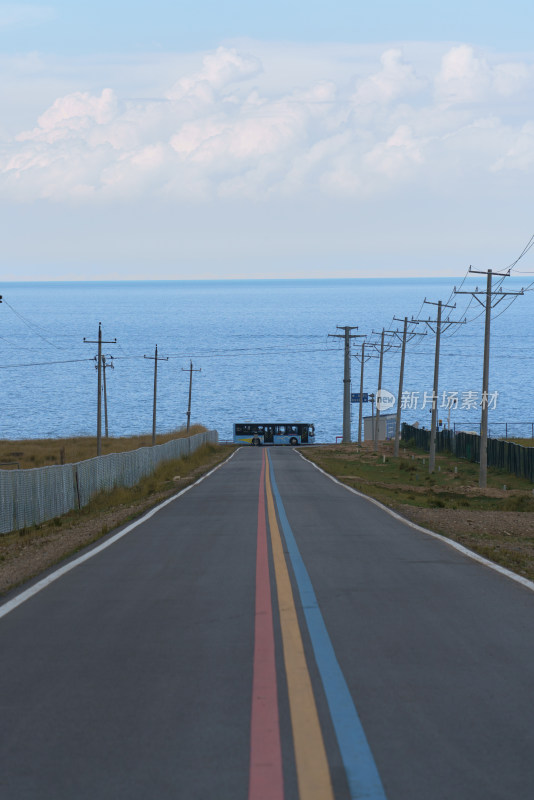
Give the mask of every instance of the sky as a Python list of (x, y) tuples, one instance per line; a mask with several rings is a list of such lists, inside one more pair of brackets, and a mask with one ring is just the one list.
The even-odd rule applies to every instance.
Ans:
[(534, 8), (524, 0), (443, 3), (345, 0), (254, 3), (249, 2), (102, 0), (0, 3), (0, 264), (4, 280), (54, 280), (461, 276), (469, 265), (500, 270), (514, 259), (533, 232), (532, 183), (534, 172), (534, 49), (531, 36)]

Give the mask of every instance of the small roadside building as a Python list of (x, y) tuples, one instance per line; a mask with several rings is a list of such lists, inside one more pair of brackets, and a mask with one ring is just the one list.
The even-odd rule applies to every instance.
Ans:
[[(378, 440), (381, 441), (394, 439), (396, 430), (396, 413), (391, 414), (381, 414), (378, 418)], [(364, 441), (374, 441), (374, 437), (375, 425), (377, 420), (377, 416), (367, 416), (363, 418), (364, 424)]]

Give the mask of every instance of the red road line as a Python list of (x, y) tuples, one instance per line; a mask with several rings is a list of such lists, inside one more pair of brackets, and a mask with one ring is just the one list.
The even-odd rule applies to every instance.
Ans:
[(249, 789), (249, 800), (283, 800), (284, 792), (279, 722), (272, 604), (269, 571), (267, 535), (265, 509), (265, 457), (263, 456), (260, 480), (258, 510), (256, 577), (255, 632), (251, 724), (251, 745)]

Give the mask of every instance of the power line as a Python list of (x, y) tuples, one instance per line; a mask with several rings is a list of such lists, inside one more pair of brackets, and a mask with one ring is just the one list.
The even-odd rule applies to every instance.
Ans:
[[(41, 327), (31, 322), (13, 308), (10, 303), (4, 299), (5, 304), (33, 333), (42, 339), (48, 344), (56, 349), (61, 350), (65, 349), (55, 344), (48, 339), (40, 333), (38, 329)], [(42, 331), (46, 329), (41, 328)]]
[(21, 349), (32, 352), (36, 349), (35, 348), (23, 346), (15, 343), (11, 341), (5, 337), (0, 336), (0, 340), (4, 341), (9, 345), (14, 347), (18, 349)]
[(24, 367), (53, 365), (57, 364), (76, 363), (91, 361), (96, 360), (93, 358), (85, 358), (83, 359), (76, 359), (62, 360), (47, 362), (37, 362), (18, 364), (12, 364), (0, 365), (0, 369), (4, 369)]

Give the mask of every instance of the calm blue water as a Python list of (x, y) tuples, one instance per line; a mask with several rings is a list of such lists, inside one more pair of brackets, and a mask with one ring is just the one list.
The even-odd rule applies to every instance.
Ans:
[[(326, 338), (340, 325), (358, 325), (360, 334), (392, 327), (392, 316), (436, 316), (434, 306), (420, 307), (424, 298), (447, 300), (457, 279), (365, 279), (361, 280), (42, 283), (5, 283), (0, 289), (7, 303), (0, 304), (0, 372), (2, 399), (0, 438), (54, 437), (95, 433), (97, 380), (93, 359), (97, 345), (83, 343), (83, 338), (96, 339), (101, 320), (104, 340), (117, 338), (117, 345), (105, 345), (104, 352), (114, 356), (114, 369), (107, 372), (110, 435), (125, 435), (152, 430), (153, 363), (142, 356), (153, 355), (155, 345), (170, 361), (158, 364), (158, 431), (170, 430), (186, 422), (189, 358), (201, 372), (194, 374), (192, 420), (218, 429), (222, 438), (230, 438), (234, 420), (314, 421), (319, 441), (333, 440), (342, 430), (343, 351), (341, 341)], [(490, 412), (490, 423), (534, 420), (533, 393), (534, 297), (530, 291), (497, 318), (506, 301), (494, 311), (490, 390), (499, 392), (496, 410)], [(440, 378), (440, 391), (480, 392), (482, 375), (483, 316), (442, 339)], [(408, 347), (405, 372), (405, 391), (419, 393), (417, 409), (406, 411), (404, 420), (429, 425), (430, 413), (420, 408), (424, 393), (433, 390), (434, 338), (430, 331), (425, 339)], [(399, 354), (392, 351), (385, 356), (383, 386), (397, 395)], [(366, 363), (364, 391), (377, 391), (378, 360)], [(456, 410), (450, 420), (479, 422), (480, 411)], [(359, 364), (353, 360), (353, 391), (359, 391)], [(470, 299), (461, 295), (454, 315), (459, 318)], [(519, 289), (522, 281), (508, 278), (504, 289)], [(467, 311), (468, 320), (480, 312), (476, 302)], [(357, 406), (352, 430), (356, 436)], [(39, 366), (17, 366), (47, 362)]]

